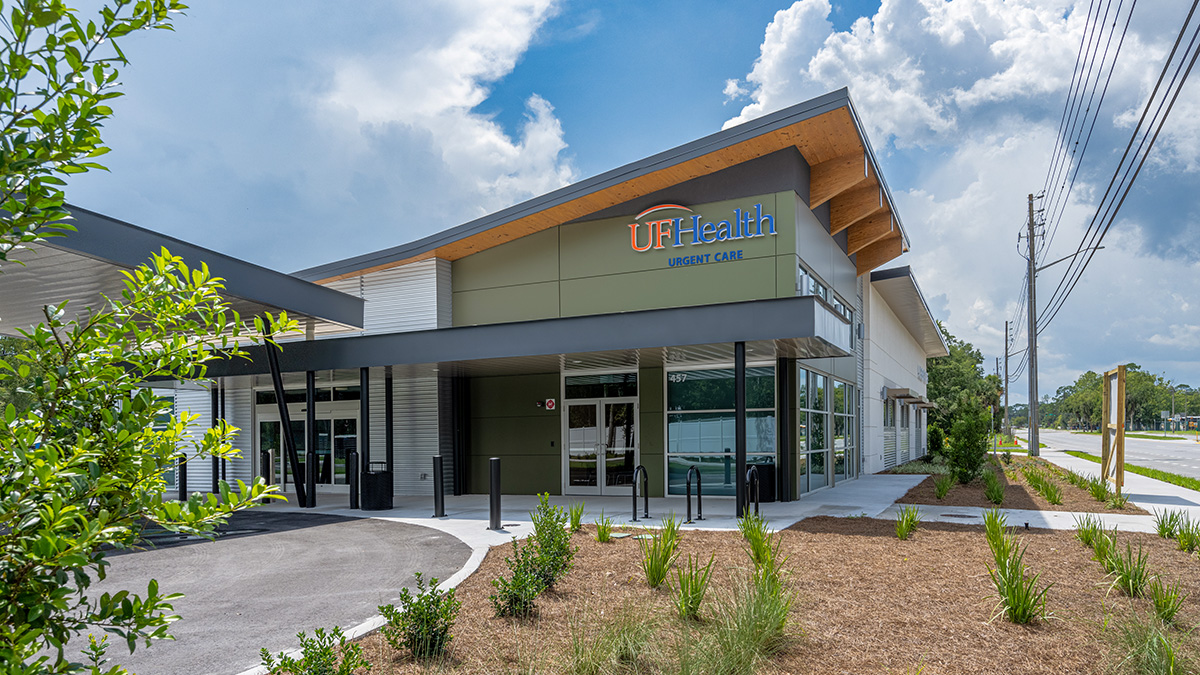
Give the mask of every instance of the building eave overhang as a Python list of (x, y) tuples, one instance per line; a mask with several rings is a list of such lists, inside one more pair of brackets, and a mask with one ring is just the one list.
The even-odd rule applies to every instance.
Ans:
[(124, 287), (124, 272), (149, 262), (150, 256), (166, 248), (193, 269), (205, 264), (213, 276), (223, 278), (223, 295), (244, 318), (267, 311), (278, 314), (282, 309), (316, 334), (359, 329), (363, 324), (364, 300), (270, 269), (75, 206), (68, 205), (75, 230), (37, 242), (15, 256), (22, 264), (7, 264), (0, 279), (0, 333), (12, 335), (44, 320), (41, 307), (69, 301), (68, 309), (77, 313), (101, 305), (105, 298), (119, 298)]
[(791, 147), (797, 148), (811, 167), (810, 209), (830, 202), (832, 235), (849, 230), (849, 255), (855, 255), (859, 276), (907, 252), (910, 243), (895, 209), (893, 199), (847, 90), (843, 88), (562, 188), (483, 217), (406, 244), (298, 271), (295, 276), (322, 284), (435, 257), (450, 261), (565, 223), (677, 184)]
[(906, 329), (923, 349), (927, 358), (943, 357), (949, 354), (947, 345), (909, 266), (872, 271), (870, 279), (872, 286), (892, 309)]

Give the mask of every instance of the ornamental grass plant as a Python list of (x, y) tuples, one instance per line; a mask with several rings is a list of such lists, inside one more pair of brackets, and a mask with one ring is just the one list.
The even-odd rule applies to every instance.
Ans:
[(1168, 624), (1172, 623), (1187, 596), (1183, 591), (1178, 580), (1169, 583), (1163, 579), (1161, 575), (1155, 575), (1150, 581), (1148, 588), (1148, 595), (1155, 609), (1156, 614), (1161, 621)]
[(659, 588), (667, 578), (671, 567), (678, 556), (678, 535), (676, 530), (674, 534), (664, 528), (656, 530), (646, 529), (643, 533), (642, 537), (637, 540), (641, 551), (640, 565), (645, 575), (646, 581), (650, 588)]
[(699, 610), (709, 586), (711, 579), (713, 566), (715, 559), (715, 554), (711, 555), (710, 559), (706, 565), (700, 567), (699, 558), (694, 558), (689, 554), (686, 566), (677, 566), (676, 571), (677, 586), (675, 602), (680, 618), (687, 620), (698, 620), (700, 616)]
[(993, 619), (1002, 615), (1013, 623), (1028, 624), (1049, 616), (1046, 610), (1047, 594), (1053, 584), (1040, 585), (1040, 573), (1030, 574), (1024, 563), (1024, 558), (1027, 546), (1020, 546), (1014, 542), (1005, 559), (997, 561), (996, 567), (988, 566), (988, 572), (997, 592), (998, 598)]
[(1147, 568), (1148, 557), (1139, 544), (1135, 553), (1131, 544), (1127, 542), (1123, 554), (1115, 545), (1107, 550), (1104, 566), (1113, 578), (1113, 586), (1129, 597), (1139, 598), (1144, 596), (1146, 587), (1150, 580), (1150, 575)]
[(921, 516), (919, 510), (916, 506), (902, 506), (899, 511), (896, 518), (895, 529), (896, 536), (901, 540), (907, 540), (915, 532), (921, 521)]

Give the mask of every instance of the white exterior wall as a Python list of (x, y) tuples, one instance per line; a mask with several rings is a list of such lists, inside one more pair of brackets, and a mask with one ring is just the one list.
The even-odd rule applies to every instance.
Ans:
[[(228, 423), (240, 429), (231, 445), (242, 455), (231, 461), (226, 468), (226, 480), (236, 487), (236, 480), (250, 481), (253, 477), (253, 464), (255, 440), (255, 425), (251, 401), (251, 390), (228, 388), (225, 393), (225, 409)], [(188, 388), (174, 390), (175, 413), (186, 411), (199, 416), (188, 427), (188, 437), (199, 442), (212, 424), (211, 395), (207, 382), (203, 388)], [(190, 492), (206, 492), (212, 489), (212, 469), (211, 460), (190, 460), (188, 468), (188, 488)], [(179, 449), (192, 457), (195, 453), (194, 447), (184, 446)]]
[(364, 330), (352, 333), (341, 333), (321, 337), (339, 337), (436, 329), (452, 326), (451, 289), (451, 262), (441, 259), (428, 259), (351, 278), (325, 283), (327, 287), (364, 299)]
[[(865, 473), (875, 473), (884, 469), (884, 401), (881, 397), (882, 388), (909, 388), (923, 397), (926, 393), (927, 383), (921, 379), (926, 363), (925, 352), (870, 283), (866, 283), (864, 297), (866, 324), (866, 338), (864, 342), (864, 356), (865, 384), (863, 394), (863, 469)], [(915, 446), (916, 435), (912, 428), (916, 421), (915, 409), (909, 408), (910, 427), (909, 436), (912, 457), (923, 453)], [(901, 433), (897, 414), (897, 434)]]

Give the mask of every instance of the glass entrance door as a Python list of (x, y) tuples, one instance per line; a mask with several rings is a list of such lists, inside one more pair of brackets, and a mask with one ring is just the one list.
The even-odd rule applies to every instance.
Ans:
[[(316, 420), (316, 446), (315, 479), (318, 486), (344, 485), (348, 482), (350, 450), (357, 448), (358, 434), (358, 421), (356, 417), (327, 416)], [(288, 485), (304, 481), (307, 470), (306, 421), (292, 419), (291, 431), (298, 457), (298, 473), (294, 471), (283, 447), (280, 421), (267, 419), (259, 422), (259, 450), (268, 452), (272, 467), (265, 469), (273, 472), (273, 482), (286, 490)]]
[(564, 425), (564, 492), (578, 494), (628, 494), (638, 460), (637, 413), (636, 399), (597, 399), (568, 402)]

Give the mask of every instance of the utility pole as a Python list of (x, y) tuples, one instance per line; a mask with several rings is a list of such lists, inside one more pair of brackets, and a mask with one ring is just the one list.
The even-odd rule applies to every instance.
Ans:
[(1032, 457), (1040, 456), (1037, 374), (1037, 323), (1036, 300), (1036, 227), (1033, 203), (1034, 195), (1029, 193), (1028, 198), (1028, 284), (1027, 310), (1028, 338), (1029, 426), (1028, 453)]
[(1009, 327), (1009, 322), (1006, 320), (1005, 331), (1004, 370), (1004, 429), (1003, 433), (1007, 436), (1011, 436), (1012, 434), (1009, 412), (1009, 376), (1008, 361), (1009, 353), (1008, 348), (1010, 336)]

